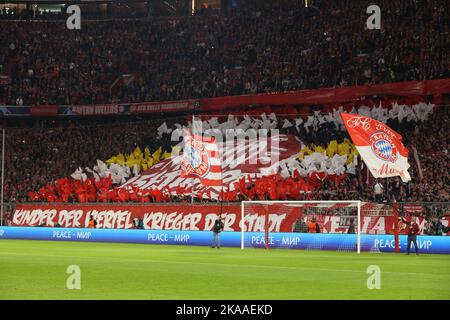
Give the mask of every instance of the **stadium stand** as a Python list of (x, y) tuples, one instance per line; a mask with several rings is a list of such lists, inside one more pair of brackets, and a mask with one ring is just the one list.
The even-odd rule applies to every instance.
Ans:
[[(60, 22), (1, 21), (0, 54), (2, 67), (11, 78), (11, 84), (2, 89), (4, 104), (16, 104), (17, 98), (25, 104), (85, 104), (115, 102), (157, 101), (284, 91), (311, 88), (445, 78), (449, 78), (448, 39), (449, 2), (417, 1), (378, 1), (384, 10), (383, 29), (379, 31), (361, 30), (366, 17), (360, 13), (365, 11), (368, 1), (332, 1), (314, 1), (313, 6), (306, 8), (302, 6), (281, 7), (276, 5), (257, 8), (242, 8), (227, 14), (204, 14), (188, 17), (139, 20), (86, 22), (80, 32), (61, 28)], [(132, 82), (110, 91), (112, 83), (125, 73), (132, 76)], [(404, 18), (396, 19), (398, 12), (403, 12)]]

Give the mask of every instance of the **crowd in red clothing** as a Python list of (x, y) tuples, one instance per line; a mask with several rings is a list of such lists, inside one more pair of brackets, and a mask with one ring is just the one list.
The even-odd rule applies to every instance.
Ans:
[(101, 178), (96, 181), (92, 177), (84, 181), (65, 178), (57, 179), (56, 183), (52, 183), (40, 188), (37, 192), (29, 191), (28, 196), (30, 201), (51, 202), (61, 202), (65, 203), (74, 202), (84, 203), (103, 202), (163, 202), (168, 201), (172, 198), (168, 194), (156, 189), (152, 189), (142, 190), (135, 188), (131, 190), (121, 189), (113, 187), (111, 178)]
[[(171, 151), (170, 135), (159, 140), (156, 129), (165, 121), (170, 128), (175, 123), (186, 123), (184, 117), (157, 119), (103, 119), (35, 121), (33, 125), (27, 124), (27, 130), (23, 124), (7, 129), (5, 193), (6, 201), (14, 202), (27, 201), (47, 201), (82, 202), (99, 201), (103, 202), (118, 201), (182, 201), (189, 193), (187, 187), (181, 187), (177, 196), (168, 197), (169, 190), (132, 190), (127, 194), (123, 191), (117, 191), (108, 179), (98, 182), (91, 180), (82, 183), (67, 179), (78, 167), (92, 167), (98, 159), (105, 160), (119, 153), (130, 153), (139, 145), (143, 150), (147, 145), (152, 152), (162, 146), (164, 150)], [(384, 188), (383, 200), (391, 202), (393, 193), (398, 201), (450, 201), (450, 164), (448, 151), (450, 139), (447, 129), (450, 125), (450, 110), (444, 106), (434, 112), (428, 121), (416, 123), (389, 121), (388, 124), (395, 130), (402, 134), (407, 147), (417, 149), (423, 177), (420, 179), (419, 169), (412, 150), (409, 159), (412, 181), (406, 185), (396, 178), (383, 180)], [(237, 182), (235, 191), (231, 191), (226, 187), (220, 197), (226, 201), (237, 201), (245, 199), (298, 199), (301, 190), (306, 191), (309, 199), (337, 200), (374, 200), (373, 179), (369, 178), (366, 170), (358, 166), (355, 174), (314, 178), (302, 178), (294, 175), (291, 179), (281, 179), (277, 175), (258, 181)], [(337, 131), (333, 124), (321, 126), (321, 130), (307, 132), (302, 128), (297, 132), (295, 128), (281, 129), (281, 132), (294, 134), (302, 141), (308, 145), (314, 144), (326, 147), (329, 142), (335, 139), (339, 142), (348, 137), (346, 132)], [(206, 194), (202, 196), (206, 200), (212, 197)]]
[[(381, 30), (366, 30), (367, 8), (371, 1), (315, 0), (306, 8), (295, 1), (289, 6), (267, 5), (279, 1), (262, 1), (259, 7), (240, 8), (229, 13), (196, 15), (189, 17), (152, 18), (147, 20), (84, 22), (81, 30), (75, 31), (65, 28), (65, 21), (32, 22), (0, 21), (0, 72), (11, 75), (11, 84), (0, 87), (0, 102), (7, 104), (91, 104), (95, 103), (157, 101), (283, 91), (311, 88), (443, 78), (450, 77), (449, 45), (448, 41), (450, 8), (449, 1), (381, 0), (376, 3), (383, 11)], [(132, 82), (111, 87), (121, 74), (129, 74)]]
[[(181, 185), (174, 188), (167, 187), (162, 190), (155, 188), (142, 189), (132, 186), (127, 189), (114, 186), (110, 177), (96, 180), (92, 178), (82, 181), (65, 178), (57, 179), (55, 183), (47, 184), (35, 192), (28, 192), (28, 199), (33, 202), (87, 203), (102, 202), (138, 202), (142, 203), (157, 202), (191, 201), (191, 194), (192, 188)], [(194, 195), (196, 201), (218, 201), (233, 202), (239, 200), (285, 200), (289, 199), (294, 200), (310, 199), (311, 192), (320, 186), (320, 181), (314, 178), (303, 179), (300, 175), (284, 179), (279, 174), (260, 178), (247, 183), (244, 178), (234, 184), (234, 190), (223, 189), (217, 198), (213, 198), (210, 190), (198, 192)]]

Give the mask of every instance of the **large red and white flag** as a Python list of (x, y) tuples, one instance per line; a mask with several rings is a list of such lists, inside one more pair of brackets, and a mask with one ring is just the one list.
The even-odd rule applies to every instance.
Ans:
[(383, 123), (368, 117), (355, 114), (349, 114), (341, 113), (341, 116), (351, 138), (363, 160), (375, 178), (383, 178), (396, 176), (400, 176), (404, 183), (412, 180), (408, 171), (410, 166), (408, 163), (408, 149), (402, 144), (402, 136)]
[(221, 159), (215, 137), (206, 137), (193, 134), (192, 135), (188, 128), (184, 137), (184, 146), (183, 155), (181, 161), (181, 177), (188, 177), (199, 176), (201, 183), (205, 186), (222, 186), (222, 174)]

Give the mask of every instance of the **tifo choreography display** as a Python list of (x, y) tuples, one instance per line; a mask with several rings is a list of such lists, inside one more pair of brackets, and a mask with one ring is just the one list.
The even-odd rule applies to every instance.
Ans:
[[(408, 123), (427, 125), (445, 121), (447, 114), (445, 110), (437, 109), (437, 114), (433, 112), (433, 105), (420, 103), (412, 106), (393, 104), (385, 108), (361, 106), (357, 109), (350, 106), (332, 109), (327, 113), (315, 113), (310, 116), (289, 115), (276, 118), (274, 110), (268, 116), (264, 109), (254, 110), (258, 117), (244, 114), (240, 116), (198, 116), (197, 120), (202, 120), (204, 130), (219, 129), (226, 137), (226, 131), (235, 128), (242, 129), (246, 134), (250, 129), (261, 130), (280, 130), (279, 139), (275, 136), (237, 144), (218, 142), (218, 147), (221, 151), (223, 187), (203, 188), (200, 180), (180, 177), (180, 141), (172, 141), (174, 130), (189, 123), (191, 119), (179, 118), (171, 119), (172, 127), (168, 127), (164, 119), (157, 125), (157, 129), (149, 136), (145, 128), (155, 124), (146, 122), (136, 128), (124, 125), (123, 129), (130, 134), (141, 136), (141, 144), (129, 153), (110, 154), (102, 159), (82, 160), (90, 169), (79, 169), (74, 173), (65, 169), (68, 177), (71, 172), (75, 180), (62, 177), (54, 183), (44, 186), (35, 192), (15, 195), (32, 201), (93, 202), (165, 202), (188, 198), (194, 192), (196, 197), (208, 200), (217, 199), (220, 194), (225, 201), (237, 201), (239, 196), (247, 199), (264, 197), (264, 192), (272, 199), (301, 199), (300, 192), (308, 194), (309, 199), (354, 199), (358, 189), (365, 189), (361, 196), (363, 200), (373, 200), (373, 191), (366, 182), (370, 177), (361, 161), (355, 156), (357, 152), (349, 138), (343, 138), (344, 127), (339, 115), (340, 110), (357, 111), (381, 120), (396, 123), (399, 128), (408, 128)], [(413, 187), (401, 188), (398, 201), (415, 201), (428, 199), (445, 201), (448, 197), (447, 189), (436, 188), (436, 192), (426, 191), (440, 184), (419, 184), (420, 179), (412, 183)], [(446, 179), (445, 175), (437, 178), (426, 170), (428, 165), (414, 155), (411, 169), (419, 178), (428, 175), (425, 179)], [(437, 157), (429, 157), (436, 165), (444, 161), (446, 155), (437, 150)], [(278, 156), (274, 164), (263, 163), (268, 154)], [(428, 149), (429, 143), (413, 145), (417, 152)], [(407, 129), (406, 134), (407, 139), (421, 135)], [(98, 144), (103, 152), (107, 153), (107, 146), (99, 140)], [(117, 143), (106, 131), (103, 139)], [(60, 170), (58, 166), (49, 166), (48, 171)], [(84, 144), (88, 155), (93, 152)], [(7, 194), (16, 190), (19, 185), (13, 187)], [(334, 194), (337, 185), (342, 191)], [(274, 187), (274, 183), (280, 187), (279, 193)], [(146, 144), (152, 135), (151, 146)], [(41, 180), (36, 180), (36, 184), (43, 184)], [(58, 156), (50, 152), (49, 157)], [(82, 155), (72, 154), (76, 158)], [(297, 109), (290, 109), (291, 114)], [(285, 180), (292, 176), (292, 181)]]

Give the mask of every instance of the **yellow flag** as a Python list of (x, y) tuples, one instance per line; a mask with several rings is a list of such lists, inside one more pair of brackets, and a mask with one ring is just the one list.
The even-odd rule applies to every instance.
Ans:
[(146, 159), (146, 161), (145, 161), (147, 165), (148, 168), (154, 165), (154, 162), (152, 158), (148, 158), (150, 159)]
[(320, 153), (321, 153), (321, 154), (325, 152), (325, 149), (321, 146), (315, 146), (314, 149), (315, 152)]
[(119, 153), (119, 155), (117, 157), (117, 161), (119, 161), (123, 163), (125, 162), (125, 155), (124, 157), (123, 153)]
[(159, 147), (152, 155), (153, 159), (155, 160), (159, 160), (160, 157), (162, 152), (162, 147)]
[(111, 157), (112, 158), (106, 160), (105, 163), (109, 165), (113, 163), (116, 163), (116, 159), (115, 161), (116, 156), (115, 156)]
[(328, 145), (327, 150), (327, 156), (330, 158), (332, 158), (336, 153), (337, 152), (338, 144), (336, 140), (332, 140)]
[(350, 151), (350, 142), (349, 144), (346, 140), (338, 145), (337, 151), (340, 156), (345, 155), (349, 155)]
[(310, 155), (314, 152), (308, 147), (306, 146), (303, 148), (302, 149), (297, 157), (299, 159), (304, 159), (306, 153), (306, 155)]
[(148, 147), (145, 147), (144, 152), (144, 158), (147, 159), (151, 157), (151, 153)]
[(134, 158), (137, 159), (141, 159), (143, 156), (143, 154), (139, 146), (137, 147), (136, 148), (133, 153)]

